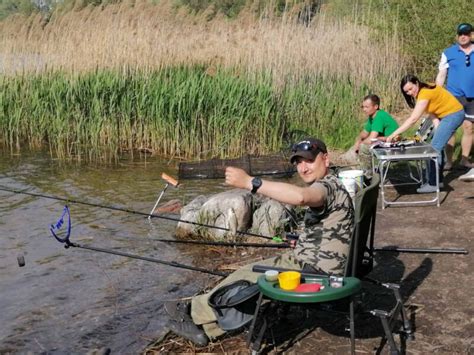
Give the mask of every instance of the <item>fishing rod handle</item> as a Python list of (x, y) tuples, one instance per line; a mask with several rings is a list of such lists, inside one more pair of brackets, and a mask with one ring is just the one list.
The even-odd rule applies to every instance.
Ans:
[(161, 178), (174, 187), (178, 187), (179, 183), (177, 180), (170, 176), (164, 173), (162, 173)]

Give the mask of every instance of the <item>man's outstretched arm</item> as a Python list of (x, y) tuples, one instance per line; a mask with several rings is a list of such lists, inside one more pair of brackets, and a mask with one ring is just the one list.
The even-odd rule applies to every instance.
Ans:
[[(283, 203), (298, 206), (318, 207), (323, 206), (326, 198), (326, 193), (324, 188), (306, 187), (302, 187), (287, 183), (266, 180), (262, 180), (262, 184), (258, 191), (258, 193)], [(244, 170), (233, 167), (227, 167), (225, 173), (225, 184), (238, 188), (250, 190), (252, 189), (252, 181), (253, 177), (249, 176)]]

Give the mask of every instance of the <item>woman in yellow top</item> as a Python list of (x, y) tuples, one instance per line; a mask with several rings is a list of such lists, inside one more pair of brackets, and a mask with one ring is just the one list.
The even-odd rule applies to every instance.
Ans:
[[(387, 142), (391, 142), (396, 136), (406, 131), (418, 121), (426, 111), (433, 118), (438, 118), (440, 122), (435, 132), (431, 142), (432, 147), (440, 154), (438, 158), (440, 187), (443, 187), (442, 182), (443, 175), (442, 174), (444, 162), (443, 150), (449, 139), (463, 122), (465, 113), (462, 106), (454, 96), (441, 86), (427, 84), (422, 82), (416, 77), (412, 75), (407, 75), (402, 78), (400, 87), (403, 95), (407, 103), (413, 110), (408, 119), (396, 130), (387, 138)], [(427, 193), (436, 191), (436, 172), (434, 162), (430, 161), (428, 168), (428, 181), (416, 190), (419, 193)]]

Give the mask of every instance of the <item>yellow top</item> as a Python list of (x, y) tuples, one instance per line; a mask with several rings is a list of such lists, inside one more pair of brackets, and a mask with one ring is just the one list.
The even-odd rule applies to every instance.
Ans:
[(453, 113), (457, 112), (463, 109), (463, 107), (455, 97), (445, 89), (442, 87), (437, 85), (434, 89), (425, 88), (421, 88), (417, 96), (417, 100), (428, 100), (429, 102), (426, 110), (427, 112), (436, 116), (441, 119), (446, 116)]

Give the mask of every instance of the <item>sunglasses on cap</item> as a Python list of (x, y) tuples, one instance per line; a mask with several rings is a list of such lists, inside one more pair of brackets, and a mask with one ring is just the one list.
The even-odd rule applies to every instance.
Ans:
[(301, 142), (293, 144), (292, 148), (292, 152), (295, 153), (299, 151), (316, 151), (320, 152), (324, 151), (315, 143), (312, 143), (308, 141), (301, 141)]
[(466, 54), (465, 59), (465, 63), (466, 67), (469, 67), (471, 63), (470, 59), (470, 55)]

